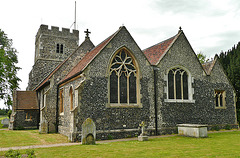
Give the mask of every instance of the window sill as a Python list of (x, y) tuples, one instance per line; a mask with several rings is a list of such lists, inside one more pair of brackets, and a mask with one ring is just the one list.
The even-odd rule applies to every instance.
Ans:
[(226, 106), (222, 106), (224, 107), (215, 107), (215, 109), (226, 109)]
[(78, 106), (74, 107), (74, 108), (70, 110), (71, 113), (75, 111), (76, 110)]
[(173, 103), (195, 103), (195, 100), (188, 100), (174, 99), (165, 99), (164, 102)]
[(140, 104), (112, 104), (108, 103), (107, 106), (107, 108), (142, 108), (142, 105)]

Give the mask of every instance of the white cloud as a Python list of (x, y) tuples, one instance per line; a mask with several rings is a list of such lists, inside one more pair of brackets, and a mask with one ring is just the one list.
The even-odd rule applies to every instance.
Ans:
[[(182, 26), (183, 30), (196, 53), (201, 51), (208, 56), (213, 56), (222, 50), (226, 51), (239, 41), (240, 29), (240, 1), (238, 0), (172, 0), (120, 0), (116, 1), (108, 0), (86, 0), (88, 1), (77, 0), (77, 25), (80, 32), (80, 43), (84, 40), (84, 30), (88, 29), (92, 32), (90, 37), (94, 44), (96, 45), (113, 33), (123, 24), (126, 26), (142, 50), (150, 46), (175, 35), (178, 31), (179, 26)], [(74, 20), (74, 0), (8, 0), (6, 1), (1, 1), (0, 17), (0, 28), (6, 32), (9, 38), (13, 39), (14, 46), (18, 51), (19, 62), (18, 66), (23, 68), (17, 75), (23, 80), (19, 87), (23, 90), (27, 87), (28, 75), (32, 67), (34, 62), (35, 40), (35, 36), (41, 23), (53, 26), (69, 28)]]

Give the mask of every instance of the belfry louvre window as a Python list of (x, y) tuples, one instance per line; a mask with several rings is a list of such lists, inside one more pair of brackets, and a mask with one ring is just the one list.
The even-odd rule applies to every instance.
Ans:
[(221, 90), (215, 90), (215, 104), (216, 108), (226, 107), (225, 106), (225, 99), (226, 95), (225, 91)]
[(110, 85), (110, 103), (121, 104), (125, 104), (127, 105), (132, 104), (136, 104), (137, 102), (137, 74), (137, 70), (136, 65), (134, 61), (129, 52), (125, 49), (121, 49), (114, 57), (111, 63), (110, 67), (110, 71), (109, 75), (110, 75), (109, 79)]
[(188, 100), (188, 75), (186, 71), (180, 68), (173, 68), (175, 69), (171, 69), (168, 74), (168, 99), (175, 99)]
[(56, 53), (63, 53), (63, 44), (57, 44), (56, 47)]

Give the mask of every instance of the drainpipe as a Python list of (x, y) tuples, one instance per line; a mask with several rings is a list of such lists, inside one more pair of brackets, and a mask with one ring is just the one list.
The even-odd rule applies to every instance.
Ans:
[(155, 134), (158, 135), (158, 122), (157, 107), (157, 70), (160, 69), (155, 66), (153, 66), (154, 76), (154, 102), (155, 116)]
[(59, 110), (58, 106), (58, 102), (59, 88), (59, 83), (57, 86), (57, 93), (56, 100), (57, 98), (56, 105), (56, 123), (55, 130), (56, 128), (56, 133), (58, 133), (58, 129), (59, 119), (59, 113), (58, 108)]

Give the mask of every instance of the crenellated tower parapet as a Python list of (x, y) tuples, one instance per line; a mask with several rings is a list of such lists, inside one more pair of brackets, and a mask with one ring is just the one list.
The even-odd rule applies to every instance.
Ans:
[(35, 63), (38, 59), (53, 60), (62, 61), (72, 53), (78, 46), (79, 36), (79, 31), (74, 29), (71, 33), (70, 29), (64, 28), (63, 27), (60, 31), (59, 27), (51, 26), (50, 30), (48, 26), (49, 25), (41, 25), (37, 33), (35, 41)]
[(31, 90), (37, 86), (51, 71), (63, 61), (78, 48), (79, 38), (79, 32), (78, 30), (74, 30), (70, 31), (70, 29), (65, 28), (59, 29), (59, 27), (52, 26), (50, 29), (48, 25), (41, 25), (36, 35), (35, 44), (35, 56), (33, 68), (29, 74), (29, 81), (28, 85), (27, 90)]

